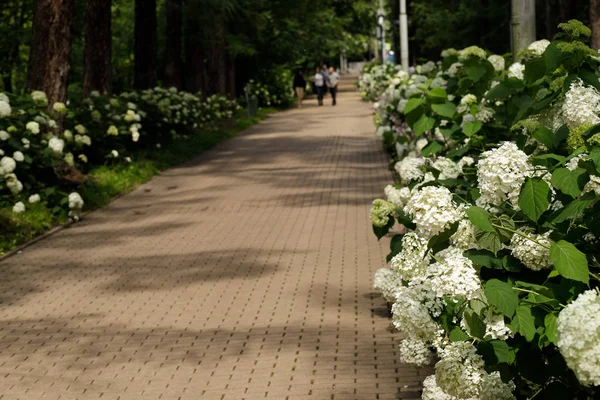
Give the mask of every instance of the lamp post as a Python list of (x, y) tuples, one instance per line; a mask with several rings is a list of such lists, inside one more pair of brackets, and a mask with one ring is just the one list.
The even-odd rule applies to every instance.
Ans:
[(409, 64), (408, 23), (407, 13), (406, 0), (400, 0), (400, 38), (401, 46), (400, 44), (401, 52), (401, 61), (402, 69), (406, 72), (408, 72)]
[(385, 14), (383, 6), (383, 0), (380, 0), (380, 8), (377, 15), (378, 21), (378, 36), (380, 36), (381, 44), (381, 48), (382, 64), (386, 64), (386, 54), (385, 31), (385, 25), (384, 27), (385, 19)]

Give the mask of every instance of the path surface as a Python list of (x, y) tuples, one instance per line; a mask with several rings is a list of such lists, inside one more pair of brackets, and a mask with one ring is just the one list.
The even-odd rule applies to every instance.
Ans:
[(387, 244), (376, 241), (367, 220), (371, 201), (389, 180), (384, 155), (373, 132), (369, 105), (362, 103), (350, 86), (346, 86), (337, 107), (316, 108), (314, 100), (302, 109), (280, 113), (186, 165), (167, 172), (100, 211), (88, 215), (84, 221), (34, 245), (0, 263), (0, 399), (374, 399), (415, 398), (423, 373), (399, 364), (397, 352), (398, 334), (391, 332), (383, 300), (371, 292), (373, 272), (382, 266)]

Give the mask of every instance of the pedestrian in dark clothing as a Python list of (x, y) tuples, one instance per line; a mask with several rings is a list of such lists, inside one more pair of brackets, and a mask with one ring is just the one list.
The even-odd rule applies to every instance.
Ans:
[(299, 68), (296, 72), (294, 79), (294, 89), (297, 99), (297, 104), (298, 108), (302, 108), (302, 103), (305, 93), (306, 85), (306, 81), (302, 75), (302, 72)]

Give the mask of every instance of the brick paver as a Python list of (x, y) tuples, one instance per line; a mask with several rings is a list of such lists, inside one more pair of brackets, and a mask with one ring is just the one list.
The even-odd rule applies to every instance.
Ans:
[(401, 365), (397, 359), (398, 335), (391, 330), (383, 299), (372, 293), (372, 275), (383, 263), (387, 243), (378, 244), (367, 220), (371, 201), (391, 178), (386, 171), (386, 159), (373, 132), (369, 105), (362, 103), (348, 85), (337, 106), (317, 108), (313, 100), (304, 109), (282, 112), (184, 166), (169, 171), (70, 228), (37, 243), (0, 264), (0, 399), (369, 399), (418, 398), (418, 387), (426, 372)]

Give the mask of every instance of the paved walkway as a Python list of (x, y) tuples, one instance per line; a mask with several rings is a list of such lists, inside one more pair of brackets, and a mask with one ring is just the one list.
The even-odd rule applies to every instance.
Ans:
[(340, 95), (339, 106), (317, 108), (313, 100), (304, 109), (282, 112), (184, 166), (168, 171), (102, 210), (88, 215), (83, 222), (41, 241), (0, 264), (0, 399), (368, 399), (419, 398), (418, 387), (424, 373), (399, 364), (397, 352), (398, 334), (391, 332), (384, 301), (372, 293), (372, 275), (383, 264), (388, 242), (378, 244), (367, 221), (371, 201), (389, 180), (385, 157), (374, 134), (370, 111), (348, 84)]

